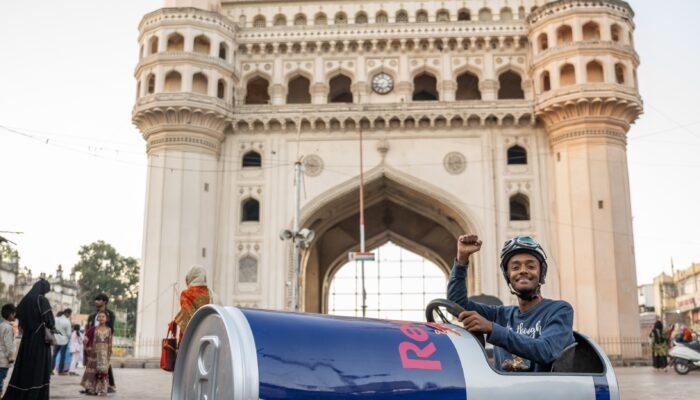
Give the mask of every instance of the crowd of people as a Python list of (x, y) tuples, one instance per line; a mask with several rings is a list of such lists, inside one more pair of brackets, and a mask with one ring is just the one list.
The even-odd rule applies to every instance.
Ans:
[[(116, 386), (111, 361), (114, 332), (115, 314), (107, 308), (109, 297), (105, 294), (99, 294), (94, 298), (95, 312), (88, 316), (85, 327), (72, 321), (73, 311), (69, 308), (60, 311), (54, 316), (50, 303), (45, 296), (50, 290), (50, 282), (40, 278), (16, 306), (6, 303), (1, 309), (2, 321), (0, 325), (0, 394), (4, 386), (4, 381), (11, 368), (12, 373), (1, 400), (48, 400), (51, 375), (79, 375), (79, 368), (84, 367), (81, 382), (81, 394), (105, 396), (116, 391)], [(217, 302), (215, 293), (208, 288), (205, 269), (194, 265), (186, 276), (187, 289), (183, 290), (180, 296), (181, 309), (172, 321), (180, 330), (178, 342), (182, 340), (182, 335), (195, 312), (204, 305)], [(17, 347), (15, 340), (17, 336), (21, 338)]]
[(655, 370), (667, 372), (669, 364), (668, 358), (670, 349), (677, 343), (688, 343), (694, 340), (692, 331), (685, 324), (674, 324), (666, 329), (661, 321), (657, 320), (652, 330), (649, 335), (652, 355), (652, 365)]
[[(85, 366), (81, 381), (82, 393), (88, 395), (105, 395), (116, 390), (115, 384), (110, 362), (114, 327), (114, 313), (107, 308), (108, 296), (102, 293), (95, 297), (96, 311), (88, 317), (85, 328), (71, 320), (73, 313), (69, 308), (58, 312), (55, 316), (45, 295), (50, 291), (49, 281), (39, 279), (17, 305), (7, 304), (0, 309), (3, 321), (0, 325), (0, 391), (4, 386), (4, 381), (11, 367), (13, 371), (1, 400), (39, 400), (48, 399), (51, 375), (79, 375), (78, 368)], [(18, 332), (20, 337), (19, 346), (14, 341)]]

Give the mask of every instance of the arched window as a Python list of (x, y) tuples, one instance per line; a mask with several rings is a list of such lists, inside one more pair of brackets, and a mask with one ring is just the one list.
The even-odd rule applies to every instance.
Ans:
[(573, 39), (573, 33), (572, 28), (568, 25), (563, 25), (557, 29), (557, 45), (569, 44), (572, 43)]
[(481, 93), (479, 87), (479, 78), (475, 75), (469, 72), (465, 72), (457, 77), (457, 83), (456, 100), (481, 100)]
[(507, 165), (518, 165), (527, 164), (527, 153), (526, 149), (518, 145), (514, 145), (507, 149)]
[(463, 8), (458, 11), (458, 15), (457, 20), (460, 21), (470, 21), (471, 19), (471, 17), (470, 10)]
[(242, 168), (256, 168), (261, 167), (262, 163), (260, 153), (252, 150), (244, 154), (242, 161)]
[(137, 84), (136, 97), (137, 99), (141, 97), (141, 81), (139, 80), (138, 79)]
[(479, 10), (479, 21), (492, 21), (493, 19), (492, 13), (490, 9), (488, 8), (483, 8)]
[(500, 20), (503, 21), (512, 21), (513, 19), (513, 13), (511, 9), (507, 7), (505, 7), (500, 10)]
[(576, 83), (575, 67), (571, 64), (566, 64), (561, 67), (560, 72), (560, 86), (565, 86), (577, 84)]
[(510, 197), (509, 205), (510, 217), (510, 221), (530, 221), (530, 208), (529, 201), (528, 197), (523, 194), (519, 193)]
[(604, 82), (604, 74), (603, 67), (601, 63), (597, 61), (590, 61), (586, 66), (587, 78), (587, 82), (591, 83), (592, 82)]
[(385, 11), (380, 11), (376, 14), (375, 18), (375, 22), (379, 24), (387, 23), (388, 21), (388, 16)]
[(418, 10), (416, 13), (416, 22), (428, 22), (428, 15), (427, 11), (423, 10)]
[(539, 50), (543, 51), (547, 49), (548, 49), (548, 37), (546, 33), (541, 33), (538, 37)]
[(257, 283), (258, 279), (258, 260), (251, 256), (245, 256), (239, 260), (238, 277), (238, 283)]
[(193, 75), (192, 84), (192, 92), (195, 93), (206, 95), (208, 94), (208, 78), (204, 73), (198, 72)]
[(613, 24), (610, 29), (611, 33), (611, 40), (614, 42), (620, 42), (621, 40), (621, 28), (618, 24)]
[(181, 74), (174, 70), (167, 73), (165, 77), (164, 86), (164, 92), (168, 93), (181, 92), (181, 87), (182, 81)]
[(521, 76), (517, 73), (509, 70), (499, 75), (499, 84), (498, 99), (524, 99), (524, 92), (522, 88), (522, 80)]
[(327, 102), (330, 103), (353, 103), (353, 95), (351, 89), (352, 80), (348, 77), (342, 74), (338, 74), (329, 81), (329, 92)]
[(399, 10), (396, 14), (395, 19), (397, 23), (407, 23), (408, 21), (408, 15), (407, 11), (403, 10)]
[(626, 70), (625, 66), (621, 63), (617, 63), (616, 65), (615, 63), (615, 70), (616, 82), (619, 84), (625, 84), (625, 74)]
[(311, 103), (310, 85), (310, 81), (305, 77), (301, 76), (297, 76), (289, 81), (287, 94), (286, 101), (287, 104), (307, 104)]
[(253, 23), (253, 27), (256, 28), (264, 28), (266, 25), (266, 20), (264, 16), (262, 15), (258, 15), (254, 18)]
[(436, 21), (439, 22), (448, 22), (450, 19), (449, 11), (445, 9), (442, 9), (437, 11), (436, 16)]
[(551, 84), (550, 75), (548, 71), (544, 71), (541, 75), (541, 84), (542, 92), (545, 92), (551, 90)]
[(526, 18), (526, 14), (525, 7), (521, 6), (518, 9), (518, 19), (523, 20)]
[(220, 100), (225, 98), (226, 87), (226, 83), (224, 79), (219, 79), (217, 83), (217, 96)]
[(437, 79), (432, 75), (426, 72), (423, 72), (415, 77), (413, 81), (414, 85), (414, 89), (412, 97), (412, 101), (436, 101), (440, 98), (437, 89)]
[(342, 12), (338, 12), (337, 14), (336, 12), (334, 19), (334, 23), (337, 25), (346, 25), (348, 22), (348, 18), (346, 13)]
[(294, 19), (294, 25), (297, 26), (303, 26), (307, 25), (307, 19), (305, 15), (300, 13), (301, 14), (297, 14)]
[(269, 92), (268, 94), (269, 83), (267, 80), (261, 77), (256, 77), (248, 81), (246, 93), (245, 104), (268, 104), (270, 99)]
[(228, 46), (223, 42), (222, 41), (219, 45), (219, 58), (225, 60), (227, 59), (228, 50)]
[(358, 12), (355, 17), (355, 23), (358, 24), (367, 24), (368, 22), (368, 18), (366, 13), (364, 12)]
[(149, 54), (156, 54), (158, 51), (158, 47), (159, 41), (158, 37), (154, 36), (149, 41)]
[(286, 16), (283, 14), (278, 14), (274, 17), (273, 24), (275, 26), (286, 26), (287, 24)]
[(327, 17), (325, 13), (320, 12), (316, 14), (314, 20), (314, 25), (327, 25)]
[(149, 94), (153, 94), (155, 91), (155, 75), (151, 73), (151, 74), (148, 75), (147, 80), (147, 93)]
[(200, 35), (194, 38), (194, 45), (193, 49), (195, 53), (205, 54), (206, 55), (210, 54), (211, 46), (210, 41), (208, 37), (204, 35)]
[(166, 47), (166, 52), (175, 52), (184, 50), (184, 38), (181, 34), (177, 33), (173, 33), (168, 36)]
[(595, 22), (591, 21), (585, 24), (584, 24), (582, 28), (583, 32), (583, 41), (593, 41), (600, 40), (600, 26)]
[(242, 202), (241, 209), (241, 222), (260, 222), (260, 208), (259, 201), (253, 198), (247, 198)]

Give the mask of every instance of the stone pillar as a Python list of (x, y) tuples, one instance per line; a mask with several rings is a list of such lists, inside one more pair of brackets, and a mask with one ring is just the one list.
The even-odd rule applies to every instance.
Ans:
[[(136, 349), (136, 357), (156, 357), (160, 352), (160, 343), (165, 327), (179, 309), (179, 292), (186, 287), (184, 279), (189, 269), (194, 265), (200, 265), (206, 269), (211, 280), (214, 276), (214, 256), (216, 248), (218, 186), (220, 182), (218, 160), (224, 130), (228, 123), (223, 115), (216, 113), (216, 109), (201, 111), (197, 118), (192, 118), (190, 106), (162, 108), (159, 104), (148, 104), (134, 109), (133, 121), (138, 126), (147, 142), (148, 170), (143, 238), (142, 263), (140, 273), (140, 290), (138, 302)], [(191, 119), (193, 124), (183, 125), (170, 123), (170, 118), (177, 120)]]
[(634, 346), (621, 346), (624, 341), (640, 337), (636, 293), (637, 284), (634, 255), (632, 221), (626, 151), (626, 133), (631, 122), (641, 110), (641, 106), (630, 102), (621, 102), (618, 108), (610, 105), (610, 116), (586, 115), (595, 99), (581, 99), (575, 104), (561, 104), (557, 107), (552, 106), (539, 113), (543, 120), (549, 137), (553, 166), (550, 185), (555, 206), (550, 219), (557, 247), (556, 261), (560, 278), (561, 298), (571, 303), (575, 311), (575, 328), (601, 342), (610, 344), (605, 348), (608, 354), (626, 357), (636, 356)]

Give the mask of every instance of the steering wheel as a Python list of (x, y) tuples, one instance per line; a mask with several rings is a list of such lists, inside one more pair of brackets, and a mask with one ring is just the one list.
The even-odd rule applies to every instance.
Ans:
[[(439, 322), (446, 324), (453, 324), (453, 322), (449, 320), (441, 308), (444, 308), (446, 312), (456, 317), (462, 312), (467, 311), (457, 303), (444, 299), (434, 299), (426, 306), (426, 318), (427, 322), (434, 323), (436, 322), (435, 317), (436, 313), (440, 320)], [(485, 346), (485, 341), (484, 334), (476, 332), (478, 333), (472, 333), (483, 348)]]

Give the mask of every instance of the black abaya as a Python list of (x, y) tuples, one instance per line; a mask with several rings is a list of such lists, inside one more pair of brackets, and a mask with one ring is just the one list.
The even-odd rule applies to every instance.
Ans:
[(11, 377), (6, 391), (2, 400), (49, 400), (49, 386), (51, 367), (51, 347), (45, 343), (44, 327), (54, 330), (54, 320), (50, 304), (44, 295), (50, 291), (50, 285), (46, 280), (40, 279), (20, 302), (17, 308), (16, 316), (19, 322), (19, 326), (22, 332), (22, 337)]

